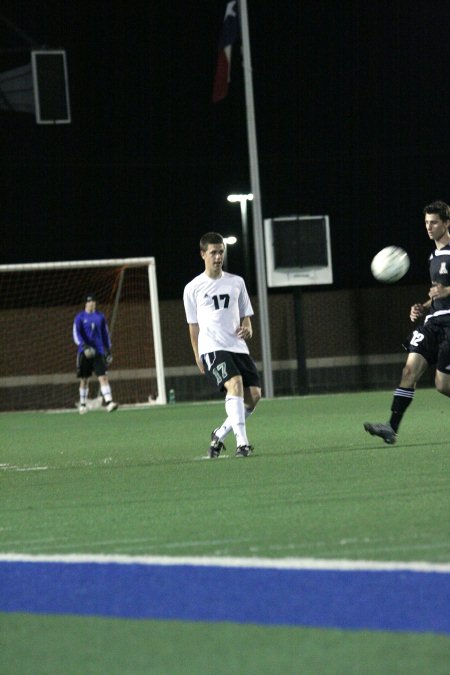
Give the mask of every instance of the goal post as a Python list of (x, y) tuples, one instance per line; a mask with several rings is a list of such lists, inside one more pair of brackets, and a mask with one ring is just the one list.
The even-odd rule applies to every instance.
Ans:
[[(89, 293), (95, 293), (97, 300), (97, 308), (105, 314), (111, 332), (113, 362), (108, 373), (114, 398), (121, 404), (138, 405), (154, 403), (163, 404), (167, 402), (165, 380), (155, 258), (150, 257), (98, 260), (0, 265), (0, 411), (19, 410), (74, 409), (78, 402), (78, 381), (76, 377), (76, 346), (73, 341), (72, 328), (75, 315), (84, 308), (84, 298)], [(100, 405), (95, 375), (91, 380), (89, 394), (92, 407)]]

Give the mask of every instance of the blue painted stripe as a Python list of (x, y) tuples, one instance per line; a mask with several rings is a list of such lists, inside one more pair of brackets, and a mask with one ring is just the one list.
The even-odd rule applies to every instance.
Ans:
[(114, 617), (141, 619), (166, 619), (196, 621), (223, 621), (243, 623), (377, 630), (450, 633), (450, 575), (432, 572), (396, 571), (357, 571), (203, 567), (192, 565), (162, 565), (41, 562), (0, 562), (0, 611)]

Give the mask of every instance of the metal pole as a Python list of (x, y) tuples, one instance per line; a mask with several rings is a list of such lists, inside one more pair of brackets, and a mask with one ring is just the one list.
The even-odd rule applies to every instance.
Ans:
[(306, 365), (306, 359), (304, 333), (302, 298), (302, 291), (301, 286), (294, 287), (294, 308), (295, 326), (297, 353), (297, 388), (299, 396), (309, 394), (308, 372)]
[(241, 218), (242, 229), (243, 243), (244, 264), (246, 275), (246, 279), (248, 279), (250, 274), (249, 255), (248, 235), (247, 212), (247, 197), (240, 200)]
[(257, 145), (254, 106), (251, 59), (248, 20), (246, 0), (239, 0), (243, 55), (243, 65), (245, 88), (247, 126), (251, 185), (253, 194), (253, 225), (259, 310), (264, 382), (264, 394), (268, 399), (274, 396), (269, 322), (266, 275), (261, 202)]
[(158, 390), (157, 395), (157, 403), (163, 404), (167, 403), (165, 380), (165, 375), (162, 355), (163, 355), (160, 323), (159, 304), (157, 286), (156, 268), (154, 263), (148, 265), (148, 273), (151, 311), (153, 339), (155, 356), (155, 360), (157, 383)]

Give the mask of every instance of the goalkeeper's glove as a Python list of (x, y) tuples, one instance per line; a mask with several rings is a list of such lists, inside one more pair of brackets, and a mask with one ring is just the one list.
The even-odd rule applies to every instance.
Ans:
[(95, 348), (87, 345), (86, 344), (83, 348), (83, 350), (84, 354), (87, 359), (91, 359), (95, 357), (96, 353), (96, 352)]
[(105, 354), (105, 362), (108, 367), (112, 362), (113, 360), (113, 357), (110, 351), (106, 351)]

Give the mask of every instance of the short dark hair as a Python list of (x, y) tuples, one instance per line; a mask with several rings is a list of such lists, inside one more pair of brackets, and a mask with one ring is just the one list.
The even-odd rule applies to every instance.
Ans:
[(203, 235), (200, 239), (200, 248), (203, 252), (207, 250), (209, 244), (224, 244), (224, 241), (222, 235), (216, 232), (208, 232)]
[(450, 220), (450, 206), (442, 200), (437, 200), (424, 207), (423, 212), (425, 214), (438, 214), (440, 219), (443, 221), (447, 221)]

